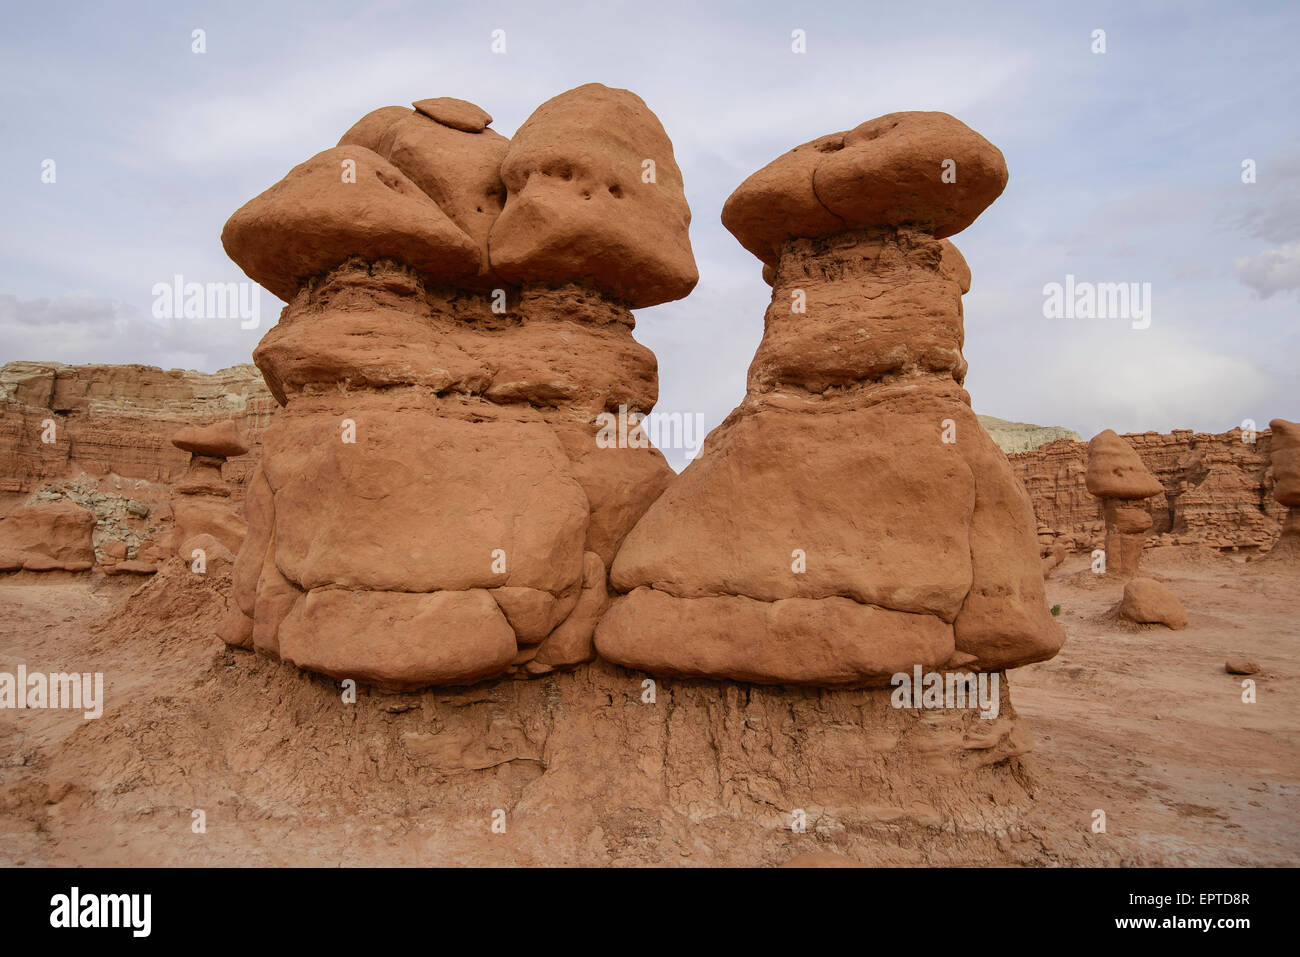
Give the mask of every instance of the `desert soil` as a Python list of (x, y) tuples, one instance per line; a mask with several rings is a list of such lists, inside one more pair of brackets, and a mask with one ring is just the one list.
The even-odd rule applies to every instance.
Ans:
[[(1046, 585), (1070, 637), (1058, 658), (1011, 673), (1011, 699), (1037, 745), (1023, 760), (1034, 787), (1019, 821), (976, 859), (921, 853), (913, 862), (961, 865), (1294, 865), (1300, 848), (1300, 573), (1197, 549), (1148, 550), (1143, 571), (1165, 582), (1187, 605), (1191, 622), (1185, 631), (1123, 625), (1109, 614), (1122, 589), (1091, 574), (1082, 556), (1069, 560)], [(21, 573), (0, 579), (0, 670), (87, 671), (105, 673), (108, 721), (118, 711), (116, 731), (101, 741), (78, 712), (0, 710), (0, 865), (332, 865), (565, 863), (542, 855), (523, 860), (486, 836), (443, 841), (434, 861), (411, 849), (416, 826), (409, 817), (376, 807), (367, 815), (332, 813), (328, 794), (315, 807), (270, 805), (239, 783), (296, 746), (281, 736), (259, 743), (258, 728), (274, 722), (253, 714), (242, 733), (256, 745), (236, 775), (220, 748), (221, 725), (206, 729), (215, 669), (249, 669), (248, 682), (265, 681), (260, 670), (289, 667), (230, 652), (210, 635), (211, 620), (177, 598), (173, 627), (166, 638), (127, 640), (105, 638), (140, 582), (86, 575)], [(209, 829), (198, 853), (192, 848), (190, 807), (212, 802), (236, 810), (235, 826)], [(642, 843), (639, 853), (613, 862), (675, 865), (719, 862)], [(1243, 702), (1243, 678), (1224, 673), (1226, 657), (1255, 659), (1255, 702)], [(196, 795), (187, 807), (157, 799), (158, 793)], [(148, 724), (160, 712), (178, 715), (172, 730)], [(1105, 834), (1092, 832), (1097, 810), (1105, 812)], [(783, 852), (778, 843), (761, 860), (778, 862)], [(304, 704), (296, 722), (316, 720)], [(269, 708), (296, 708), (283, 698)], [(382, 697), (364, 699), (382, 709)]]

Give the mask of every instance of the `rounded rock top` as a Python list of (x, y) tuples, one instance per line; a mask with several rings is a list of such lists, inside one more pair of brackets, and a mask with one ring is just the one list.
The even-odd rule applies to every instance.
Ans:
[(943, 112), (912, 111), (887, 114), (843, 132), (826, 135), (796, 147), (750, 176), (731, 194), (722, 211), (722, 222), (745, 247), (768, 265), (775, 264), (784, 241), (795, 238), (817, 238), (854, 229), (911, 226), (942, 240), (966, 228), (1001, 194), (1009, 178), (1004, 156), (994, 145), (959, 120)]
[(1300, 424), (1279, 418), (1271, 421), (1269, 427), (1272, 433), (1270, 456), (1275, 484), (1274, 494), (1279, 503), (1291, 507), (1300, 507)]
[(1148, 498), (1161, 493), (1164, 487), (1147, 468), (1130, 444), (1112, 430), (1104, 430), (1088, 443), (1088, 460), (1085, 481), (1088, 492), (1100, 498), (1135, 500)]
[(198, 455), (227, 458), (243, 455), (249, 451), (248, 445), (243, 441), (233, 420), (226, 420), (205, 426), (187, 426), (178, 431), (172, 438), (173, 445), (182, 450)]
[(670, 139), (661, 122), (640, 97), (630, 91), (589, 83), (558, 95), (540, 105), (517, 130), (501, 164), (501, 178), (508, 192), (504, 207), (492, 228), (489, 242), (491, 266), (496, 274), (514, 283), (588, 281), (634, 309), (686, 297), (699, 279), (689, 238), (690, 210)]

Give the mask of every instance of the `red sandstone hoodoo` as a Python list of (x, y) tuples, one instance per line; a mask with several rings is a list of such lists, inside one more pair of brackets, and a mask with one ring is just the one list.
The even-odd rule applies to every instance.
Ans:
[(223, 638), (320, 672), (396, 688), (468, 683), (504, 673), (541, 674), (593, 658), (592, 633), (606, 602), (606, 570), (628, 530), (673, 475), (655, 448), (599, 448), (597, 418), (603, 412), (649, 413), (657, 398), (656, 358), (632, 338), (632, 309), (685, 296), (697, 278), (688, 236), (690, 215), (669, 139), (654, 114), (632, 93), (589, 83), (540, 106), (510, 141), (489, 129), (490, 115), (464, 100), (437, 98), (371, 112), (330, 149), (293, 169), (285, 179), (235, 213), (222, 234), (229, 255), (289, 304), (253, 356), (284, 410), (264, 435), (264, 458), (247, 491), (248, 536), (233, 572), (237, 609), (225, 624)]
[(1008, 177), (1001, 152), (965, 125), (944, 113), (898, 113), (812, 141), (785, 154), (747, 179), (723, 206), (723, 223), (763, 262), (774, 291), (743, 403), (707, 438), (701, 453), (635, 525), (614, 562), (611, 582), (621, 594), (597, 627), (597, 649), (611, 661), (653, 673), (812, 685), (885, 685), (894, 673), (951, 666), (994, 671), (1051, 658), (1064, 638), (1047, 609), (1032, 508), (1007, 461), (978, 423), (964, 388), (962, 296), (970, 286), (970, 270), (947, 237), (966, 227), (1002, 192)]
[(1103, 512), (1106, 529), (1105, 550), (1106, 574), (1128, 580), (1138, 573), (1145, 538), (1153, 523), (1149, 511), (1133, 503), (1161, 494), (1164, 489), (1128, 444), (1112, 430), (1106, 430), (1094, 437), (1088, 444), (1089, 455), (1086, 482), (1088, 491), (1103, 500)]
[(1300, 424), (1278, 418), (1270, 421), (1270, 429), (1272, 433), (1271, 464), (1274, 480), (1274, 494), (1278, 502), (1287, 508), (1281, 534), (1266, 557), (1270, 562), (1284, 562), (1300, 564)]

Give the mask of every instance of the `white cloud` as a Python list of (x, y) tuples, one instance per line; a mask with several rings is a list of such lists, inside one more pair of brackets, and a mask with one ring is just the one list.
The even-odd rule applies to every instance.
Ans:
[(1235, 261), (1235, 272), (1241, 282), (1254, 290), (1263, 300), (1271, 297), (1274, 293), (1292, 290), (1300, 290), (1300, 243), (1292, 243), (1277, 249), (1266, 249), (1252, 256), (1240, 258)]
[(156, 321), (112, 300), (83, 294), (72, 294), (54, 299), (24, 299), (0, 293), (0, 339), (8, 348), (3, 362), (21, 358), (34, 361), (55, 361), (73, 364), (154, 364), (166, 368), (197, 368), (210, 370), (251, 360), (251, 349), (267, 329), (242, 330), (238, 319)]

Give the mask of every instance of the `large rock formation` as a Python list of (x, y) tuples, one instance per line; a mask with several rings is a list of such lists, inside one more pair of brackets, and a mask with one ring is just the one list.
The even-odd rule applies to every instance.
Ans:
[[(1153, 432), (1121, 435), (1160, 483), (1163, 493), (1129, 505), (1149, 512), (1153, 523), (1146, 545), (1197, 545), (1250, 552), (1266, 547), (1277, 538), (1286, 510), (1271, 494), (1274, 484), (1268, 461), (1273, 434), (1267, 429), (1254, 434), (1235, 429), (1218, 435), (1179, 430), (1166, 435)], [(1025, 453), (1008, 455), (1017, 477), (1030, 493), (1038, 521), (1046, 533), (1045, 544), (1058, 543), (1073, 551), (1088, 551), (1105, 546), (1102, 501), (1086, 490), (1087, 443), (1057, 440)]]
[[(249, 534), (232, 576), (238, 608), (221, 629), (225, 639), (330, 675), (365, 680), (389, 689), (468, 683), (509, 671), (535, 675), (592, 658), (591, 634), (606, 599), (606, 569), (631, 525), (664, 488), (672, 474), (661, 454), (644, 443), (606, 448), (596, 441), (606, 416), (648, 414), (658, 395), (654, 354), (634, 341), (631, 308), (686, 294), (695, 280), (686, 203), (667, 135), (638, 97), (591, 84), (547, 101), (510, 142), (487, 128), (490, 117), (472, 104), (443, 98), (372, 112), (344, 135), (341, 145), (310, 160), (235, 214), (222, 233), (230, 257), (290, 303), (253, 355), (284, 411), (264, 436), (264, 458), (249, 487), (246, 506)], [(642, 159), (655, 160), (655, 181), (642, 179)]]
[(1161, 494), (1162, 487), (1129, 445), (1112, 430), (1105, 430), (1090, 441), (1088, 446), (1089, 456), (1085, 482), (1088, 491), (1103, 501), (1103, 517), (1106, 529), (1105, 550), (1105, 570), (1107, 575), (1128, 579), (1137, 575), (1145, 538), (1153, 523), (1148, 511), (1131, 504)]
[(276, 404), (255, 365), (236, 366), (211, 374), (134, 365), (71, 366), (47, 362), (13, 362), (0, 367), (0, 511), (47, 503), (69, 503), (94, 513), (94, 560), (108, 572), (151, 573), (162, 558), (174, 551), (172, 486), (185, 483), (190, 456), (170, 442), (177, 429), (228, 419), (235, 422), (254, 454), (233, 460), (223, 469), (224, 507), (237, 523), (247, 474), (260, 451), (260, 437)]
[(1276, 501), (1287, 509), (1281, 532), (1266, 558), (1271, 562), (1286, 562), (1290, 564), (1300, 564), (1300, 424), (1281, 419), (1274, 419), (1269, 423), (1272, 434), (1271, 465)]
[(50, 571), (54, 570), (83, 571), (91, 568), (95, 557), (92, 540), (95, 523), (94, 513), (71, 502), (59, 501), (19, 507), (0, 517), (0, 571)]
[(621, 593), (597, 628), (597, 649), (611, 661), (657, 674), (704, 676), (755, 682), (824, 685), (883, 685), (897, 672), (950, 665), (995, 670), (1050, 658), (1064, 637), (1046, 608), (1032, 511), (1005, 458), (977, 422), (964, 389), (962, 295), (969, 288), (970, 270), (947, 236), (967, 226), (1002, 190), (1008, 177), (1000, 151), (960, 122), (939, 112), (892, 114), (796, 148), (747, 179), (725, 204), (722, 222), (764, 263), (774, 291), (743, 403), (707, 439), (699, 455), (638, 522), (615, 559), (610, 580)]
[[(0, 499), (18, 500), (49, 484), (85, 473), (91, 480), (118, 478), (163, 486), (156, 499), (166, 500), (169, 485), (179, 480), (188, 466), (188, 456), (172, 445), (171, 438), (180, 427), (233, 418), (254, 455), (230, 463), (224, 473), (236, 501), (242, 501), (243, 488), (259, 454), (261, 437), (276, 404), (256, 367), (248, 363), (209, 374), (136, 365), (68, 365), (51, 362), (10, 362), (0, 367)], [(150, 499), (147, 489), (141, 498)]]

